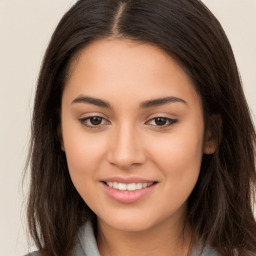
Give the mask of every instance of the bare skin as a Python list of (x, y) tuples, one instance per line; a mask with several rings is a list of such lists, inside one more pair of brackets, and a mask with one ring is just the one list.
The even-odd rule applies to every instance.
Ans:
[(126, 40), (108, 39), (95, 42), (83, 49), (72, 64), (71, 75), (65, 87), (62, 100), (61, 129), (63, 142), (62, 147), (66, 154), (68, 166), (73, 183), (84, 200), (97, 216), (98, 225), (97, 240), (100, 253), (104, 256), (156, 255), (161, 256), (187, 255), (191, 236), (188, 228), (183, 231), (184, 217), (186, 213), (186, 202), (197, 181), (203, 154), (212, 154), (216, 147), (204, 125), (202, 104), (192, 82), (179, 65), (163, 51), (154, 46)]
[(98, 238), (97, 238), (99, 250), (102, 256), (120, 255), (124, 256), (128, 256), (132, 255), (137, 256), (154, 256), (158, 255), (165, 256), (187, 256), (189, 251), (190, 234), (188, 228), (184, 234), (181, 232), (182, 228), (180, 224), (178, 219), (176, 223), (168, 223), (164, 222), (156, 227), (148, 230), (137, 232), (121, 232), (114, 229), (101, 222), (98, 226)]

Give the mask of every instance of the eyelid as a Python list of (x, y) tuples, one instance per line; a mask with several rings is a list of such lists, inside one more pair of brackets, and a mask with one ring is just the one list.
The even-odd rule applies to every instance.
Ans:
[[(104, 128), (111, 123), (108, 119), (101, 114), (99, 113), (88, 113), (88, 115), (80, 118), (78, 119), (82, 125), (90, 129), (102, 129)], [(158, 129), (164, 129), (168, 128), (178, 122), (178, 119), (176, 118), (171, 118), (166, 116), (166, 114), (156, 114), (150, 118), (147, 119), (149, 120), (145, 122), (146, 125), (150, 125)], [(153, 124), (151, 123), (154, 122), (159, 118), (163, 118), (162, 119), (166, 120), (166, 124), (161, 125)], [(93, 117), (97, 117), (101, 119), (101, 123), (95, 125), (91, 123), (90, 125), (90, 123), (92, 118), (95, 118)]]
[[(110, 121), (106, 118), (99, 114), (91, 114), (89, 115), (78, 119), (82, 125), (90, 129), (101, 129), (105, 127), (106, 125), (110, 124)], [(90, 122), (90, 118), (91, 119), (95, 117), (102, 118), (100, 119), (104, 120), (104, 121), (103, 125), (102, 123), (98, 125), (88, 124), (85, 122)]]
[[(145, 123), (153, 126), (155, 126), (157, 128), (164, 129), (162, 128), (167, 128), (173, 125), (178, 122), (178, 119), (174, 119), (169, 117), (163, 116), (159, 115), (161, 116), (158, 116), (154, 117), (150, 119)], [(154, 124), (150, 124), (150, 122), (155, 121), (158, 119), (159, 118), (165, 119), (168, 123), (169, 124), (160, 125)]]

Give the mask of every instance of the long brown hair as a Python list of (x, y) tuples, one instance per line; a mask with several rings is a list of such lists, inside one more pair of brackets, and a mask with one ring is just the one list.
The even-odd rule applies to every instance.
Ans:
[[(230, 44), (220, 24), (209, 10), (198, 0), (80, 0), (65, 14), (55, 30), (45, 55), (37, 85), (33, 114), (31, 148), (29, 158), (31, 170), (31, 181), (27, 213), (30, 232), (41, 255), (67, 256), (71, 254), (78, 228), (88, 216), (93, 214), (77, 192), (70, 178), (65, 156), (60, 147), (58, 129), (60, 122), (60, 113), (62, 93), (69, 74), (70, 62), (79, 51), (95, 40), (110, 37), (127, 38), (152, 44), (164, 50), (177, 61), (193, 81), (202, 99), (206, 124), (215, 130), (220, 142), (218, 149), (213, 155), (204, 155), (198, 181), (188, 200), (188, 212), (186, 221), (192, 228), (195, 240), (211, 245), (223, 256), (249, 256), (256, 253), (256, 226), (252, 207), (255, 196), (256, 173), (255, 168), (255, 153), (256, 135), (242, 88), (236, 64)], [(221, 133), (211, 117), (215, 115), (221, 116), (222, 124)]]

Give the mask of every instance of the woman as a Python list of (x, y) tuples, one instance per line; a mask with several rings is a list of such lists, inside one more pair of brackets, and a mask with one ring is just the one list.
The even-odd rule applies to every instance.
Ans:
[(38, 81), (34, 110), (30, 160), (31, 166), (31, 182), (28, 209), (28, 219), (30, 232), (39, 251), (35, 255), (179, 255), (211, 255), (232, 256), (237, 255), (250, 256), (256, 254), (256, 225), (252, 208), (256, 180), (255, 165), (255, 132), (243, 92), (232, 50), (220, 24), (205, 6), (198, 0), (80, 0), (67, 12), (58, 25), (47, 50)]

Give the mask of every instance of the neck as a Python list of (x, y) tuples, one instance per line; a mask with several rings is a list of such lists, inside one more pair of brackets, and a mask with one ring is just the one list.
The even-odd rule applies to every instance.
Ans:
[(170, 222), (169, 223), (163, 222), (154, 227), (147, 230), (139, 231), (124, 231), (115, 229), (108, 225), (102, 221), (98, 220), (98, 227), (97, 240), (99, 251), (102, 256), (147, 256), (178, 256), (185, 256), (189, 255), (189, 251), (191, 238), (189, 228), (183, 229), (183, 226), (179, 224)]

